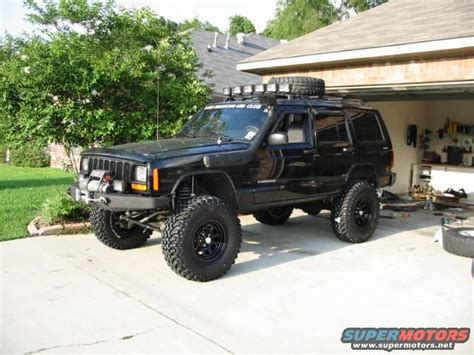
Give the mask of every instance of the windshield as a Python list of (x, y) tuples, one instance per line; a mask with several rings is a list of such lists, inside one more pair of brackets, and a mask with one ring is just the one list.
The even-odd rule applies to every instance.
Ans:
[(208, 105), (200, 111), (185, 124), (181, 133), (185, 135), (196, 137), (207, 136), (215, 136), (227, 139), (229, 141), (236, 140), (250, 142), (256, 135), (262, 126), (268, 116), (268, 109), (263, 105), (256, 103), (241, 103), (237, 104), (229, 103), (225, 104)]

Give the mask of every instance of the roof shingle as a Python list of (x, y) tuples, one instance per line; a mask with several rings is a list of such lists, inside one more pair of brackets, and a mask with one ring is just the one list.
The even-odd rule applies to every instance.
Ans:
[(199, 57), (202, 67), (199, 71), (198, 75), (202, 78), (207, 70), (211, 70), (213, 74), (213, 78), (204, 80), (214, 84), (214, 93), (222, 93), (222, 88), (236, 85), (247, 84), (258, 84), (262, 82), (262, 77), (259, 75), (241, 72), (236, 70), (236, 64), (240, 61), (277, 45), (279, 41), (255, 34), (250, 34), (246, 36), (245, 44), (239, 44), (235, 37), (230, 37), (228, 50), (224, 48), (226, 40), (226, 35), (219, 34), (216, 48), (212, 47), (210, 53), (207, 49), (208, 45), (212, 45), (214, 41), (214, 33), (199, 29), (192, 29), (186, 32), (191, 36), (193, 46)]
[(474, 0), (390, 0), (389, 2), (347, 19), (315, 31), (244, 60), (240, 63), (245, 63), (310, 55), (404, 44), (474, 36)]

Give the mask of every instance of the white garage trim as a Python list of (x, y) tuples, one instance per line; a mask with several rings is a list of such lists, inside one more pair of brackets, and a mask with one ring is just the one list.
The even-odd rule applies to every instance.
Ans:
[(451, 50), (470, 49), (474, 49), (474, 36), (469, 37), (424, 42), (414, 43), (354, 50), (301, 56), (260, 61), (239, 63), (236, 68), (241, 71), (248, 71), (262, 69), (296, 66), (300, 65), (317, 64), (355, 60), (368, 58), (372, 59), (415, 54), (422, 53), (430, 53)]

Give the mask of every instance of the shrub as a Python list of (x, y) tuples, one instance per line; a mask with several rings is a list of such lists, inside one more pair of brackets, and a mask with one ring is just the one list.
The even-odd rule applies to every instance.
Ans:
[(0, 163), (4, 163), (6, 160), (6, 158), (8, 147), (6, 144), (0, 143)]
[(10, 150), (10, 160), (13, 165), (21, 167), (31, 167), (35, 168), (40, 167), (45, 167), (49, 165), (49, 156), (42, 149), (37, 147), (33, 144), (29, 145), (25, 144)]
[(90, 212), (90, 207), (87, 205), (75, 203), (67, 196), (62, 195), (46, 199), (41, 208), (41, 216), (49, 225), (65, 222), (78, 222), (88, 220)]

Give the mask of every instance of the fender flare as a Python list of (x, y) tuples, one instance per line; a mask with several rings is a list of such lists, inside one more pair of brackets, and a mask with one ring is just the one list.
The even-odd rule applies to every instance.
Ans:
[(218, 170), (199, 170), (197, 171), (189, 172), (182, 175), (178, 179), (175, 183), (171, 191), (171, 197), (173, 205), (174, 206), (176, 191), (179, 186), (186, 178), (205, 175), (212, 175), (219, 174), (223, 176), (230, 185), (232, 190), (231, 192), (232, 198), (232, 203), (236, 208), (238, 205), (238, 197), (236, 189), (234, 184), (228, 173), (224, 171)]
[(376, 182), (377, 176), (377, 171), (375, 165), (372, 163), (360, 163), (358, 164), (353, 164), (350, 168), (345, 177), (345, 181), (348, 182), (352, 177), (355, 171), (359, 169), (367, 169), (371, 172), (368, 174), (362, 174), (365, 175), (360, 177), (369, 177), (374, 178), (374, 182)]

